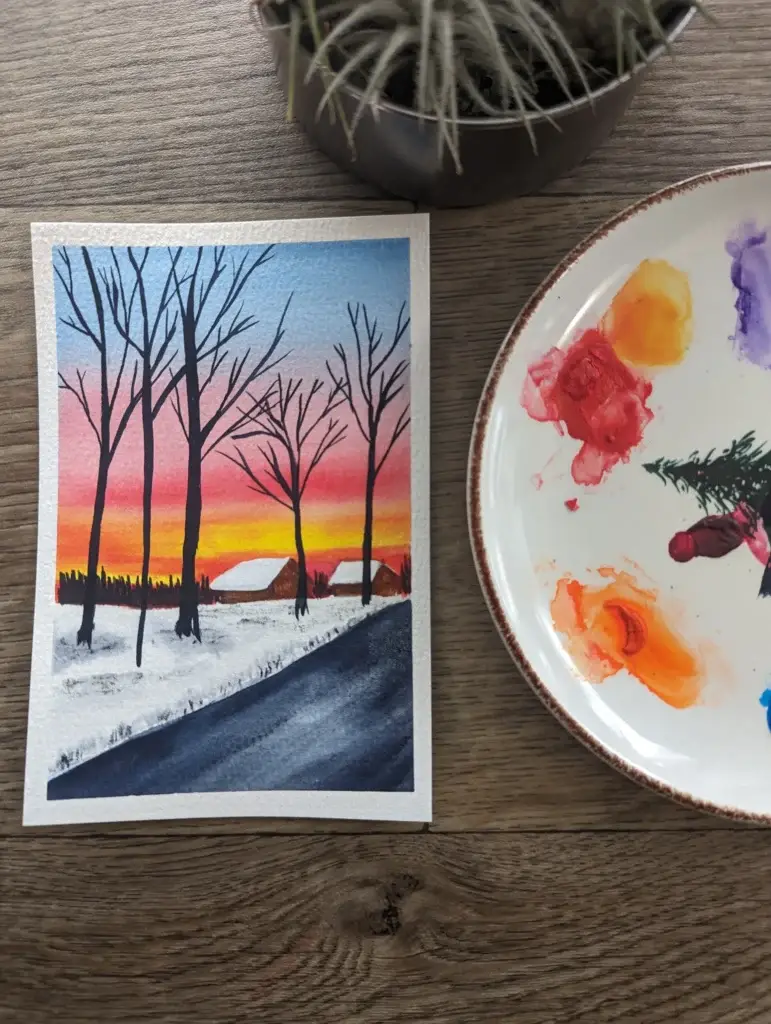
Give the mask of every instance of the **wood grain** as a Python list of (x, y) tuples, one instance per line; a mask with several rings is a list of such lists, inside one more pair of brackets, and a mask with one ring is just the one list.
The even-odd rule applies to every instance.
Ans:
[(0, 904), (5, 922), (0, 934), (7, 1011), (26, 1024), (136, 1022), (221, 1022), (402, 1024), (511, 1022), (534, 1024), (765, 1024), (771, 1017), (770, 936), (767, 925), (771, 875), (766, 836), (751, 832), (718, 834), (497, 836), (195, 837), (138, 840), (27, 837), (0, 841)]
[(721, 27), (694, 26), (678, 46), (676, 61), (660, 60), (613, 138), (583, 166), (542, 195), (487, 210), (433, 216), (432, 479), (434, 596), (435, 819), (431, 833), (388, 834), (368, 823), (220, 821), (20, 830), (33, 587), (37, 473), (34, 329), (28, 229), (30, 219), (204, 220), (381, 212), (406, 208), (332, 167), (286, 119), (265, 46), (248, 25), (245, 0), (85, 0), (48, 5), (6, 0), (0, 13), (0, 333), (0, 764), (0, 1022), (32, 1024), (176, 1024), (183, 1022), (494, 1024), (766, 1024), (771, 1018), (768, 836), (687, 811), (622, 779), (565, 734), (519, 678), (494, 631), (477, 586), (467, 540), (464, 497), (467, 445), (476, 404), (495, 349), (528, 294), (573, 244), (629, 200), (681, 177), (723, 164), (771, 155), (771, 7), (766, 0), (711, 0)]
[[(468, 541), (465, 506), (466, 459), (472, 422), (486, 373), (509, 324), (533, 288), (570, 247), (622, 205), (617, 198), (527, 198), (508, 205), (503, 218), (482, 210), (433, 216), (432, 435), (432, 544), (435, 572), (433, 615), (435, 754), (435, 830), (728, 827), (727, 823), (680, 807), (625, 780), (588, 753), (554, 721), (519, 676), (497, 636), (478, 587)], [(29, 220), (49, 218), (58, 211), (33, 208), (6, 210), (0, 225), (6, 242), (0, 254), (0, 274), (8, 289), (0, 318), (0, 344), (6, 373), (0, 388), (0, 435), (14, 441), (0, 446), (0, 571), (6, 583), (0, 620), (0, 653), (6, 676), (0, 704), (0, 833), (20, 832), (24, 744), (32, 615), (36, 509), (36, 432), (34, 332), (28, 232)], [(231, 218), (382, 210), (384, 205), (362, 200), (353, 204), (286, 204), (59, 208), (59, 219), (174, 220)], [(124, 833), (152, 834), (201, 829), (205, 831), (305, 831), (308, 822), (153, 823), (112, 827)], [(313, 829), (354, 831), (350, 823), (317, 823)]]
[[(30, 4), (25, 0), (5, 0), (0, 13), (0, 133), (4, 141), (0, 157), (0, 206), (20, 203), (128, 201), (249, 201), (266, 198), (327, 199), (375, 195), (373, 189), (340, 171), (314, 150), (296, 126), (286, 123), (284, 103), (276, 84), (266, 46), (248, 19), (246, 0), (200, 3), (195, 0), (83, 0), (77, 3)], [(637, 195), (717, 165), (768, 156), (768, 108), (771, 97), (771, 15), (766, 0), (710, 0), (720, 27), (695, 23), (677, 45), (675, 60), (660, 59), (616, 135), (581, 168), (552, 187), (559, 194), (614, 193)]]

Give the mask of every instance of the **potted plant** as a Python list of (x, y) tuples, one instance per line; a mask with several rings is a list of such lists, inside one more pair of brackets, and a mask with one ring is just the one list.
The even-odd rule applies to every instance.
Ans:
[(297, 118), (319, 147), (341, 165), (397, 195), (436, 206), (474, 205), (535, 191), (580, 163), (609, 133), (625, 109), (650, 62), (668, 48), (702, 4), (688, 0), (252, 0), (271, 39), (280, 79), (288, 96), (289, 115)]

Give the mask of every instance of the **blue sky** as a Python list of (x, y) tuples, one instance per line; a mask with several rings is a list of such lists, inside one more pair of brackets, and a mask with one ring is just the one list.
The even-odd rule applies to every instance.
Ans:
[[(352, 335), (345, 303), (365, 303), (371, 316), (376, 316), (387, 337), (393, 329), (402, 302), (406, 302), (409, 314), (409, 239), (381, 239), (337, 242), (284, 243), (276, 245), (271, 259), (253, 273), (242, 293), (245, 314), (252, 313), (260, 323), (237, 340), (230, 352), (252, 345), (257, 349), (270, 343), (287, 299), (294, 293), (285, 323), (284, 350), (294, 350), (281, 369), (288, 373), (323, 373), (325, 360), (335, 342), (351, 343)], [(95, 365), (96, 352), (89, 340), (60, 322), (62, 316), (70, 316), (70, 306), (61, 282), (55, 278), (59, 367)], [(145, 272), (149, 303), (152, 309), (171, 265), (168, 250), (160, 247), (151, 249)], [(71, 258), (75, 293), (89, 322), (96, 322), (90, 287), (79, 247), (66, 247)], [(96, 271), (113, 266), (109, 249), (104, 247), (88, 247)], [(227, 246), (227, 264), (234, 258), (237, 265), (246, 253), (255, 258), (264, 246)], [(228, 268), (219, 281), (206, 309), (216, 310), (229, 285), (231, 273)], [(124, 248), (115, 248), (127, 287), (135, 279)], [(192, 267), (197, 251), (194, 246), (184, 250), (179, 267)], [(212, 265), (213, 247), (205, 247), (202, 270), (205, 280)], [(54, 253), (54, 265), (62, 267), (60, 256)], [(402, 343), (405, 351), (409, 341), (409, 330)], [(135, 255), (141, 256), (143, 249), (135, 249)]]

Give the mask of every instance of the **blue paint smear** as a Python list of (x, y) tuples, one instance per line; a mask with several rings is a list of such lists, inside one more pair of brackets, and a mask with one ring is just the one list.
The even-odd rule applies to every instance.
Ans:
[(770, 732), (771, 730), (771, 688), (767, 688), (760, 698), (760, 703), (762, 707), (766, 708), (767, 722)]

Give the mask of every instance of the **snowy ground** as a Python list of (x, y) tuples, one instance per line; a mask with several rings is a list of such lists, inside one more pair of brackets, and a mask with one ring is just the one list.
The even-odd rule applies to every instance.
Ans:
[(294, 601), (284, 601), (201, 607), (200, 620), (203, 644), (179, 640), (173, 630), (177, 611), (170, 609), (148, 611), (142, 669), (135, 668), (136, 609), (98, 606), (92, 652), (74, 643), (82, 609), (76, 606), (56, 606), (52, 680), (46, 709), (51, 728), (51, 755), (48, 772), (53, 776), (130, 737), (180, 717), (266, 678), (389, 604), (402, 599), (374, 598), (369, 608), (362, 608), (359, 597), (311, 600), (309, 614), (298, 622), (294, 616)]

